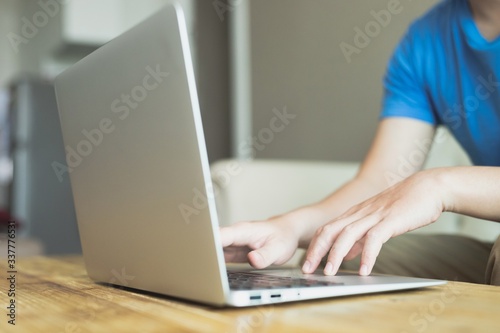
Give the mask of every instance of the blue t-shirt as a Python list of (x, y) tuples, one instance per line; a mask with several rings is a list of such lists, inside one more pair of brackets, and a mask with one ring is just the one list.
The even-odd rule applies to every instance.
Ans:
[(401, 41), (389, 63), (384, 83), (385, 93), (381, 118), (397, 116), (414, 118), (436, 125), (446, 125), (469, 155), (474, 164), (479, 165), (500, 166), (500, 37), (492, 41), (488, 41), (481, 35), (474, 22), (468, 0), (445, 0), (411, 25), (406, 35)]

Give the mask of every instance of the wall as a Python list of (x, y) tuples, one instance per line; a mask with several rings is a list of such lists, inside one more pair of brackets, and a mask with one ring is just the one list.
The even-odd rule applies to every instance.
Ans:
[(13, 74), (15, 73), (19, 65), (19, 63), (15, 53), (6, 37), (11, 32), (18, 32), (18, 15), (20, 2), (15, 0), (0, 0), (0, 87), (4, 87)]
[(281, 158), (360, 161), (366, 153), (376, 127), (382, 93), (381, 82), (387, 62), (394, 47), (411, 21), (437, 2), (437, 0), (401, 1), (399, 14), (391, 15), (390, 22), (385, 23), (368, 43), (348, 60), (339, 46), (343, 41), (354, 46), (355, 28), (365, 29), (366, 24), (375, 20), (370, 11), (387, 10), (390, 0), (343, 1), (339, 0), (251, 0), (251, 48), (253, 128), (253, 135), (258, 138), (259, 133), (269, 127), (274, 108), (281, 110), (286, 106), (288, 112), (297, 116), (282, 132), (275, 133), (272, 141), (268, 131), (258, 142), (259, 146), (255, 150), (257, 158)]
[(220, 17), (214, 7), (212, 1), (197, 0), (194, 5), (194, 15), (196, 19), (194, 28), (196, 32), (193, 37), (196, 49), (194, 53), (196, 69), (196, 76), (200, 105), (204, 126), (209, 159), (211, 162), (230, 157), (231, 141), (230, 127), (229, 84), (228, 22), (224, 17)]

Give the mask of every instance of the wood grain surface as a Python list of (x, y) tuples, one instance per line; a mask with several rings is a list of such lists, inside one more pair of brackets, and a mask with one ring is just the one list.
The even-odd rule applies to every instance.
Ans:
[(411, 291), (396, 292), (276, 305), (239, 309), (218, 309), (174, 299), (164, 296), (132, 291), (94, 283), (87, 277), (81, 256), (65, 257), (35, 257), (18, 260), (16, 267), (16, 315), (15, 326), (8, 323), (9, 317), (9, 274), (6, 260), (0, 263), (2, 282), (0, 293), (0, 305), (2, 309), (0, 332), (34, 333), (39, 332), (61, 333), (158, 332), (235, 332), (239, 333), (278, 332), (408, 332), (500, 332), (500, 287), (495, 287), (454, 282), (450, 282), (446, 285)]

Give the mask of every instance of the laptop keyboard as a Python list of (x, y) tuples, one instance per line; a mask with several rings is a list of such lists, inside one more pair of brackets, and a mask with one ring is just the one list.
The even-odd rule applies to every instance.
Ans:
[(275, 276), (250, 272), (244, 272), (238, 271), (236, 272), (228, 272), (228, 277), (230, 289), (235, 290), (244, 290), (267, 289), (301, 288), (330, 286), (339, 285), (343, 285), (343, 283), (339, 283), (300, 278)]

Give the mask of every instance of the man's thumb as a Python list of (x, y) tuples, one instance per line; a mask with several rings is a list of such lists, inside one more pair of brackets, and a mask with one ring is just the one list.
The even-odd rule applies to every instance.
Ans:
[(279, 248), (274, 244), (265, 244), (264, 246), (248, 253), (248, 261), (254, 268), (261, 269), (268, 267), (270, 265), (275, 263), (282, 254)]

